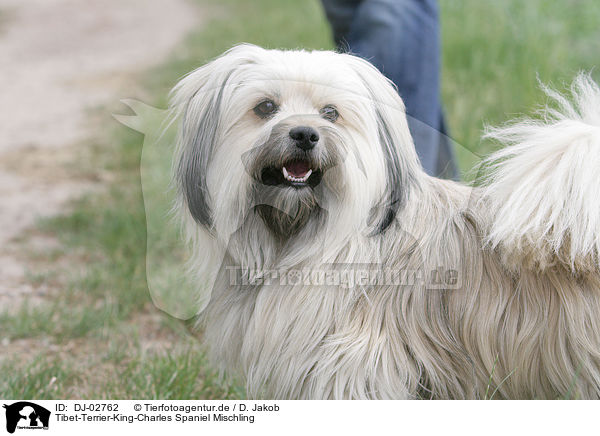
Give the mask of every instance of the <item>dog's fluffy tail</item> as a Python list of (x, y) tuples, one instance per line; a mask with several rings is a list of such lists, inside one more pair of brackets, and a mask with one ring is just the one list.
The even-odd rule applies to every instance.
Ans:
[(523, 120), (499, 128), (489, 129), (486, 136), (508, 146), (490, 157), (487, 162), (491, 171), (484, 184), (483, 194), (484, 206), (490, 214), (491, 225), (487, 233), (486, 242), (492, 247), (500, 250), (505, 264), (511, 268), (525, 267), (543, 270), (560, 262), (575, 272), (597, 270), (600, 258), (600, 89), (587, 74), (580, 74), (571, 85), (571, 98), (566, 97), (547, 87), (543, 87), (552, 104), (542, 109), (542, 120)]

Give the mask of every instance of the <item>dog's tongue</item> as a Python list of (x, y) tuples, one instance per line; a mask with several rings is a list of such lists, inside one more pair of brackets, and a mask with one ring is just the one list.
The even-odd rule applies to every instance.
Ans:
[(294, 161), (286, 163), (285, 167), (289, 175), (293, 177), (300, 178), (304, 177), (308, 172), (310, 170), (308, 162), (300, 160)]

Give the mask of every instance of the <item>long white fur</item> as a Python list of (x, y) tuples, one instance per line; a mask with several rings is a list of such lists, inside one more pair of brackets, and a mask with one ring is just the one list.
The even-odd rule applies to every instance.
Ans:
[[(190, 146), (206, 153), (205, 173), (193, 173), (207, 179), (211, 224), (194, 222), (183, 194), (177, 203), (188, 238), (197, 253), (193, 267), (198, 272), (199, 290), (207, 273), (211, 278), (206, 310), (199, 316), (199, 328), (215, 365), (245, 380), (249, 397), (279, 398), (598, 398), (600, 394), (600, 279), (597, 262), (600, 214), (596, 197), (600, 159), (600, 92), (587, 75), (575, 80), (573, 103), (551, 91), (561, 110), (548, 110), (544, 121), (529, 121), (492, 131), (493, 137), (511, 145), (492, 157), (493, 171), (484, 188), (473, 188), (427, 176), (419, 166), (406, 123), (404, 107), (391, 84), (367, 62), (351, 56), (326, 52), (280, 51), (242, 45), (187, 76), (174, 90), (173, 107), (182, 124), (175, 169), (185, 160)], [(243, 155), (262, 141), (279, 122), (295, 116), (315, 115), (325, 103), (334, 103), (342, 116), (334, 126), (335, 147), (347, 157), (323, 177), (321, 202), (329, 215), (317, 228), (310, 220), (305, 230), (283, 242), (276, 239), (262, 220), (254, 214), (248, 192), (251, 180), (240, 164)], [(432, 271), (441, 268), (458, 271), (459, 287), (433, 290), (422, 284), (345, 287), (292, 284), (246, 287), (232, 286), (224, 267), (321, 269), (329, 263), (356, 264), (364, 261), (398, 270)], [(372, 226), (391, 187), (403, 190), (403, 202), (390, 226), (382, 233)], [(265, 94), (282, 100), (281, 111), (271, 120), (259, 120), (251, 109)], [(389, 152), (395, 156), (402, 186), (388, 187)], [(192, 136), (201, 125), (204, 129), (210, 144), (196, 144)], [(393, 144), (384, 143), (386, 132)]]
[(600, 155), (600, 88), (586, 75), (580, 74), (571, 86), (572, 96), (570, 100), (546, 87), (547, 96), (557, 104), (557, 108), (547, 107), (541, 112), (542, 120), (524, 120), (495, 129), (490, 129), (486, 136), (508, 146), (489, 158), (492, 169), (484, 195), (494, 213), (491, 228), (487, 238), (492, 247), (500, 247), (504, 252), (506, 263), (512, 265), (526, 262), (543, 269), (559, 261), (568, 264), (574, 272), (593, 271), (598, 267), (600, 248), (600, 198), (597, 194), (597, 182), (600, 178), (600, 167), (597, 162)]

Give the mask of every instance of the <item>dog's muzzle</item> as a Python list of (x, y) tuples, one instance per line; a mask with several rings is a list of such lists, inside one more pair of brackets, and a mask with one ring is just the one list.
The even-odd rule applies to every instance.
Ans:
[(262, 169), (260, 176), (260, 181), (266, 185), (287, 185), (298, 189), (317, 186), (321, 180), (323, 172), (317, 158), (320, 136), (317, 130), (311, 127), (305, 126), (297, 126), (290, 129), (288, 134), (289, 138), (285, 140), (284, 151), (284, 155), (277, 164), (268, 165)]

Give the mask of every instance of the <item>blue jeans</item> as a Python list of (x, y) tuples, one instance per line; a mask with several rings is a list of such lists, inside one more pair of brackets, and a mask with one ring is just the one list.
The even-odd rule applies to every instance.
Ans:
[(440, 43), (438, 9), (437, 0), (322, 0), (326, 15), (332, 27), (335, 41), (340, 51), (348, 51), (368, 60), (397, 85), (400, 94), (406, 106), (409, 126), (415, 142), (415, 146), (423, 167), (429, 174), (457, 179), (457, 169), (451, 144), (446, 136), (446, 131), (440, 98)]

